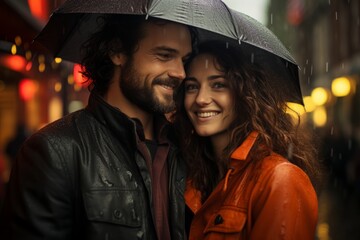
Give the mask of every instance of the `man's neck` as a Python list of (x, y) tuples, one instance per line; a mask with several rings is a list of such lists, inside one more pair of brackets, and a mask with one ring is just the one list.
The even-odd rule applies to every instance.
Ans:
[(120, 90), (114, 89), (110, 89), (107, 94), (104, 95), (104, 100), (109, 104), (118, 109), (125, 114), (130, 118), (135, 118), (139, 120), (143, 126), (145, 138), (150, 140), (154, 139), (154, 115), (151, 113), (147, 112), (140, 108), (136, 105), (131, 102), (122, 94)]

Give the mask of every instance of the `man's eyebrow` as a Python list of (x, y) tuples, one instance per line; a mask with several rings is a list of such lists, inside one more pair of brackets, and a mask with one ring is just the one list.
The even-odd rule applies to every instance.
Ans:
[(169, 47), (163, 46), (159, 46), (152, 49), (153, 52), (158, 51), (166, 51), (172, 53), (178, 53), (179, 51), (175, 49)]

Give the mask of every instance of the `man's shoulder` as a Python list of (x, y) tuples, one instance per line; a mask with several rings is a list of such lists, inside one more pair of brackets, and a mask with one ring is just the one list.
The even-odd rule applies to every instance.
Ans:
[(46, 125), (33, 134), (30, 139), (32, 138), (55, 139), (58, 141), (64, 140), (65, 142), (69, 138), (73, 139), (82, 132), (79, 128), (91, 122), (91, 117), (87, 112), (83, 109), (78, 111), (71, 113), (65, 116)]

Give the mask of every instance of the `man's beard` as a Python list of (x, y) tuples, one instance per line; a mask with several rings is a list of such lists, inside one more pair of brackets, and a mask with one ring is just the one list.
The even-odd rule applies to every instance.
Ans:
[(168, 78), (157, 78), (153, 80), (151, 84), (148, 84), (145, 79), (141, 79), (139, 75), (134, 66), (132, 59), (129, 60), (123, 67), (121, 75), (120, 83), (120, 87), (122, 92), (127, 99), (136, 105), (140, 108), (147, 112), (154, 113), (162, 113), (160, 114), (168, 113), (175, 110), (175, 105), (172, 94), (163, 95), (162, 101), (158, 96), (156, 96), (153, 90), (153, 86), (159, 84), (174, 86), (174, 89), (179, 86), (180, 82), (178, 79)]

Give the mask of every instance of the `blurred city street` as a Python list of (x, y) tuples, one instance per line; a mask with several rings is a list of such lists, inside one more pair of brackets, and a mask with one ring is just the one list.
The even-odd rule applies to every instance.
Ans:
[(360, 190), (358, 185), (356, 189), (349, 189), (332, 179), (327, 182), (319, 197), (319, 222), (317, 232), (317, 239), (322, 240), (355, 240), (360, 239), (360, 223), (359, 219), (360, 215)]
[[(324, 167), (324, 177), (318, 192), (319, 210), (319, 220), (315, 240), (360, 240), (360, 0), (254, 0), (249, 2), (249, 15), (261, 5), (263, 10), (257, 19), (269, 28), (284, 44), (294, 57), (299, 66), (300, 82), (304, 105), (289, 103), (289, 107), (296, 112), (295, 120), (315, 133), (318, 140), (319, 160)], [(48, 20), (52, 11), (66, 0), (0, 0), (0, 7), (0, 206), (3, 199), (13, 160), (20, 146), (28, 136), (45, 125), (86, 106), (89, 93), (88, 86), (83, 82), (80, 65), (54, 58), (44, 47), (31, 45), (33, 39), (41, 30)], [(230, 6), (242, 12), (241, 3), (237, 4), (237, 0), (226, 0)], [(253, 1), (255, 6), (250, 7)]]

